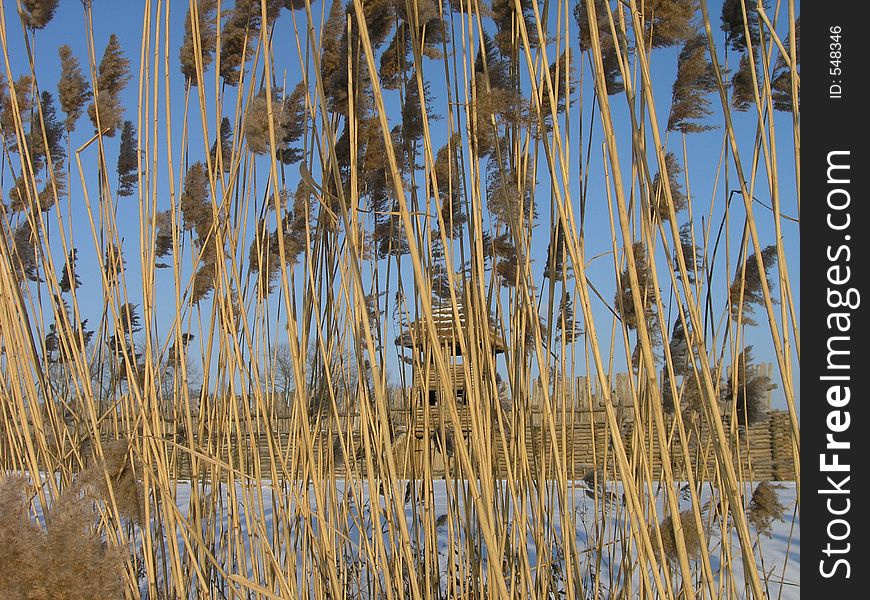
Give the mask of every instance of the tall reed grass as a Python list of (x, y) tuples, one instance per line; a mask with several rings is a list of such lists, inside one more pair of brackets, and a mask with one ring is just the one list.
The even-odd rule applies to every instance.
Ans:
[[(160, 598), (672, 598), (767, 597), (774, 575), (761, 569), (761, 533), (785, 513), (771, 484), (756, 487), (748, 434), (770, 387), (777, 384), (789, 415), (799, 500), (798, 281), (792, 271), (800, 203), (799, 22), (795, 2), (726, 0), (721, 8), (705, 1), (353, 0), (347, 3), (257, 0), (125, 3), (119, 18), (141, 20), (141, 39), (117, 38), (93, 25), (100, 2), (60, 7), (48, 0), (0, 0), (2, 183), (0, 285), (0, 468), (28, 478), (0, 487), (0, 539), (13, 539), (31, 554), (52, 541), (51, 507), (78, 513), (62, 529), (66, 551), (105, 557), (91, 597)], [(592, 439), (593, 463), (578, 466), (569, 431)], [(749, 346), (776, 364), (772, 380), (757, 376)], [(58, 50), (51, 34), (66, 26), (83, 42)], [(437, 332), (445, 314), (462, 323), (445, 347)], [(433, 379), (441, 391), (434, 411), (420, 386)], [(580, 516), (575, 498), (589, 495), (595, 510)], [(618, 397), (613, 391), (619, 372), (630, 374)], [(82, 22), (52, 23), (57, 10)], [(463, 401), (456, 401), (457, 369), (465, 386)], [(402, 348), (403, 334), (422, 353)]]

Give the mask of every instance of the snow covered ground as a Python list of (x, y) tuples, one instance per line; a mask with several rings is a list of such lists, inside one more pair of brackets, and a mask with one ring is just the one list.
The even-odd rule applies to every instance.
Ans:
[[(266, 565), (280, 566), (289, 582), (303, 598), (317, 573), (305, 551), (303, 538), (313, 539), (326, 532), (335, 540), (335, 555), (355, 566), (357, 582), (383, 581), (384, 574), (368, 566), (374, 540), (379, 536), (388, 557), (393, 550), (398, 511), (380, 495), (369, 495), (366, 484), (308, 486), (307, 493), (287, 484), (279, 490), (265, 482), (260, 486), (236, 485), (233, 493), (224, 485), (218, 491), (202, 486), (192, 495), (191, 483), (179, 482), (175, 498), (179, 513), (186, 519), (191, 515), (192, 496), (213, 495), (203, 506), (215, 499), (218, 512), (202, 519), (202, 538), (214, 540), (213, 555), (228, 573), (236, 573), (257, 582)], [(565, 549), (570, 547), (577, 564), (589, 597), (608, 598), (635, 597), (641, 581), (636, 560), (623, 560), (628, 516), (621, 504), (619, 485), (613, 484), (598, 495), (599, 505), (596, 511), (595, 495), (579, 481), (571, 492), (574, 540), (565, 541), (557, 502), (548, 503), (549, 509), (533, 511), (541, 502), (524, 501), (527, 513), (522, 519), (516, 506), (501, 507), (500, 514), (508, 515), (498, 527), (509, 527), (515, 561), (527, 560), (532, 573), (546, 572), (557, 589), (564, 585)], [(403, 514), (415, 551), (420, 552), (436, 553), (440, 582), (450, 582), (451, 569), (468, 557), (469, 549), (478, 547), (482, 564), (491, 559), (471, 511), (466, 511), (462, 492), (468, 485), (434, 481), (426, 499), (421, 488), (401, 482), (396, 489), (406, 493)], [(755, 559), (769, 598), (800, 598), (800, 529), (795, 507), (795, 484), (781, 483), (776, 490), (785, 509), (784, 520), (775, 520), (766, 534), (760, 535), (752, 528)], [(711, 511), (713, 491), (707, 487), (701, 492), (702, 514), (709, 523), (707, 544), (717, 597), (745, 597), (742, 558), (736, 532), (723, 539), (718, 519)], [(435, 517), (437, 548), (426, 548), (425, 528)], [(702, 561), (694, 560), (692, 564), (694, 584), (700, 586)], [(535, 522), (546, 524), (544, 543), (534, 537)], [(348, 596), (368, 597), (358, 584), (348, 586)], [(178, 530), (175, 537), (183, 552), (189, 534)], [(662, 493), (657, 494), (658, 521), (662, 519)], [(600, 498), (611, 499), (602, 518)], [(688, 494), (682, 495), (680, 510), (689, 508)], [(753, 486), (746, 484), (746, 498), (751, 497)], [(670, 581), (677, 582), (676, 571), (670, 571)], [(378, 507), (371, 506), (371, 497), (378, 498)], [(229, 526), (235, 519), (240, 528)], [(296, 564), (295, 574), (287, 567)], [(500, 551), (498, 561), (506, 560)], [(324, 500), (318, 507), (317, 496)], [(236, 519), (229, 517), (236, 510)]]

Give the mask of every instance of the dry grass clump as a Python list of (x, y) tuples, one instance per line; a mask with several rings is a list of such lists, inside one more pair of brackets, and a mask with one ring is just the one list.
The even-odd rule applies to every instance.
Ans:
[[(698, 530), (691, 508), (680, 513), (680, 521), (688, 558), (692, 560), (699, 557), (703, 543), (703, 534)], [(658, 549), (658, 541), (655, 535), (655, 529), (653, 525), (650, 535), (654, 551), (663, 553), (667, 559), (674, 561), (678, 558), (676, 535), (673, 518), (669, 515), (665, 517), (659, 526), (661, 532), (662, 548)]]
[(118, 547), (107, 547), (96, 527), (96, 512), (94, 503), (76, 493), (64, 493), (45, 516), (45, 527), (29, 515), (30, 500), (27, 481), (21, 477), (4, 477), (0, 482), (0, 557), (0, 596), (5, 600), (106, 600), (123, 598), (125, 587), (123, 554)]
[(769, 530), (774, 520), (783, 520), (785, 508), (780, 502), (777, 491), (780, 487), (772, 484), (767, 481), (762, 481), (754, 490), (747, 514), (748, 520), (756, 529), (760, 533), (769, 533)]

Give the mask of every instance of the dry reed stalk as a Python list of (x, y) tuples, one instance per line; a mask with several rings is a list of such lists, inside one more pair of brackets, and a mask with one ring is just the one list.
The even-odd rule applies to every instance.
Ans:
[[(746, 436), (725, 425), (719, 372), (742, 351), (746, 318), (727, 314), (732, 232), (725, 227), (725, 268), (716, 263), (712, 219), (737, 220), (736, 211), (714, 193), (706, 213), (693, 204), (694, 167), (682, 137), (691, 244), (697, 243), (694, 210), (710, 220), (699, 237), (700, 260), (684, 255), (667, 138), (658, 123), (651, 71), (662, 26), (643, 17), (648, 7), (581, 0), (591, 44), (579, 58), (582, 97), (575, 104), (565, 66), (574, 52), (569, 2), (398, 3), (353, 0), (344, 11), (294, 1), (290, 40), (271, 1), (238, 2), (253, 20), (240, 36), (247, 65), (223, 82), (220, 51), (209, 74), (210, 54), (239, 32), (222, 31), (229, 9), (216, 10), (214, 39), (200, 18), (208, 3), (191, 0), (183, 89), (170, 33), (179, 16), (165, 3), (144, 6), (136, 83), (137, 211), (116, 200), (105, 130), (67, 154), (69, 172), (75, 158), (86, 223), (75, 227), (53, 174), (55, 216), (0, 209), (4, 233), (19, 226), (26, 244), (0, 245), (0, 285), (5, 298), (0, 326), (6, 349), (2, 403), (0, 467), (57, 474), (38, 489), (40, 506), (77, 482), (100, 495), (102, 535), (137, 545), (142, 557), (125, 559), (130, 594), (138, 572), (150, 597), (241, 595), (292, 597), (464, 597), (580, 596), (601, 585), (634, 596), (737, 597), (744, 586), (760, 596), (762, 587), (745, 513), (741, 480), (757, 470)], [(724, 151), (715, 175), (736, 166), (746, 216), (740, 251), (758, 257), (765, 226), (775, 231), (781, 309), (778, 322), (766, 277), (759, 290), (799, 452), (791, 369), (799, 346), (780, 191), (782, 144), (773, 117), (773, 56), (796, 65), (794, 5), (788, 2), (788, 41), (774, 11), (759, 10), (760, 31), (746, 65), (754, 82), (748, 98), (757, 118), (752, 156), (745, 167), (737, 148), (744, 131), (734, 124), (706, 2), (700, 16), (720, 96)], [(401, 324), (420, 319), (429, 354), (412, 358), (414, 373), (439, 378), (444, 399), (455, 397), (452, 359), (435, 338), (434, 274), (442, 274), (443, 297), (454, 320), (465, 310), (469, 325), (457, 335), (468, 406), (448, 399), (424, 415), (421, 440), (411, 431), (410, 416), (426, 400), (406, 380), (399, 412), (388, 382), (392, 337)], [(97, 273), (102, 312), (90, 346), (84, 337), (85, 289), (64, 291), (55, 245), (68, 257), (75, 247), (101, 259), (108, 249), (121, 248), (129, 266)], [(271, 151), (284, 143), (287, 49), (304, 82), (300, 195), (283, 192), (296, 173)], [(21, 189), (31, 204), (41, 194), (28, 116), (12, 113), (3, 154), (24, 176)], [(625, 327), (622, 307), (599, 312), (600, 282), (586, 250), (613, 253), (613, 280), (624, 277), (634, 315), (656, 314)], [(447, 103), (420, 102), (413, 141), (393, 137), (395, 98), (431, 97), (428, 78), (441, 68)], [(561, 270), (538, 289), (535, 242), (542, 237), (522, 215), (549, 205), (550, 247), (558, 250)], [(253, 214), (277, 234), (256, 256), (271, 261), (273, 292), (265, 295), (247, 261), (255, 229)], [(393, 32), (406, 38), (408, 72), (398, 74), (398, 92), (377, 77), (379, 59)], [(203, 227), (192, 227), (182, 206), (190, 164), (202, 159)], [(735, 581), (737, 556), (724, 547), (715, 573), (705, 538), (713, 518), (723, 539), (740, 538), (745, 582)], [(687, 344), (692, 367), (677, 366), (669, 346), (657, 344), (675, 318), (697, 333)], [(661, 381), (673, 397), (697, 389), (699, 415), (664, 414)], [(568, 319), (582, 325), (582, 336), (552, 342), (568, 292), (579, 310)], [(510, 346), (503, 361), (477, 349), (488, 334), (489, 315)], [(586, 225), (587, 206), (609, 210), (612, 237), (601, 242)], [(458, 172), (441, 169), (442, 128), (434, 122), (443, 107)], [(277, 394), (277, 354), (269, 345), (287, 336), (287, 396)], [(105, 349), (108, 337), (131, 328), (129, 304), (142, 304), (142, 332)], [(85, 4), (88, 69), (94, 82), (99, 72), (90, 2)], [(600, 470), (592, 486), (580, 485), (581, 436)], [(490, 186), (497, 183), (519, 202), (516, 210), (492, 211)], [(577, 120), (604, 137), (603, 160), (592, 160), (593, 139), (578, 139)], [(700, 509), (703, 481), (726, 510), (718, 520)], [(490, 55), (484, 44), (490, 16), (509, 24)], [(158, 235), (171, 258), (171, 278), (155, 276)], [(49, 361), (42, 343), (53, 323), (64, 364)], [(612, 108), (624, 98), (634, 135), (623, 138)], [(0, 25), (6, 80), (14, 81), (12, 65), (5, 16)], [(379, 222), (394, 228), (384, 257), (373, 239)], [(585, 490), (593, 507), (587, 523), (570, 509)], [(97, 447), (99, 460), (82, 473), (85, 440)], [(377, 179), (389, 201), (386, 207), (367, 204)], [(770, 195), (771, 215), (752, 209), (762, 187)], [(39, 79), (41, 55), (28, 51), (30, 78)], [(185, 112), (180, 128), (170, 118), (183, 90)], [(613, 374), (635, 357), (639, 369), (623, 380)], [(490, 107), (511, 92), (523, 107)], [(609, 480), (620, 481), (625, 500), (613, 502)], [(467, 220), (455, 229), (447, 219), (459, 206)], [(188, 506), (176, 506), (176, 491), (189, 484)], [(46, 281), (19, 283), (22, 266)], [(794, 156), (799, 156), (798, 111), (793, 111)], [(581, 524), (590, 533), (585, 550), (573, 534)], [(437, 511), (432, 502), (441, 484), (448, 504)], [(678, 510), (684, 481), (693, 510)], [(503, 406), (497, 374), (503, 375), (511, 406)], [(652, 220), (646, 200), (654, 190), (659, 218)], [(797, 98), (800, 76), (791, 68), (791, 97)], [(501, 270), (491, 252), (513, 252)], [(231, 117), (232, 135), (222, 140), (223, 116)], [(600, 169), (605, 193), (589, 187)], [(26, 93), (9, 87), (13, 103), (26, 101)], [(571, 157), (584, 173), (579, 193)], [(202, 392), (188, 383), (201, 368)], [(260, 143), (245, 138), (255, 120)], [(635, 243), (651, 258), (635, 261)], [(622, 79), (618, 97), (606, 80)], [(595, 376), (568, 385), (583, 371)]]

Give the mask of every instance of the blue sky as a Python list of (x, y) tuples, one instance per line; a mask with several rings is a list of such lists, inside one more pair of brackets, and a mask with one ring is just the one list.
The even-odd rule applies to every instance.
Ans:
[[(723, 144), (724, 129), (719, 127), (708, 132), (689, 135), (686, 141), (695, 227), (709, 224), (708, 208), (714, 195), (713, 230), (717, 227), (728, 191), (738, 187), (733, 166), (727, 174), (717, 171)], [(131, 63), (133, 78), (122, 96), (129, 109), (125, 118), (136, 121), (143, 17), (146, 3), (132, 0), (120, 2), (94, 1), (94, 43), (98, 60), (111, 33), (117, 34)], [(36, 35), (34, 60), (40, 87), (55, 93), (60, 66), (56, 47), (68, 43), (85, 68), (87, 64), (86, 23), (80, 2), (61, 2), (54, 20)], [(173, 124), (173, 156), (177, 166), (183, 154), (181, 135), (184, 119), (184, 84), (177, 62), (187, 1), (170, 2), (169, 57), (169, 112), (160, 87), (158, 130), (169, 114)], [(601, 150), (601, 129), (595, 126), (591, 140), (586, 251), (587, 259), (611, 250), (610, 221), (607, 212)], [(119, 199), (118, 220), (128, 263), (127, 284), (132, 303), (141, 304), (141, 284), (136, 256), (139, 252), (138, 196)], [(798, 216), (794, 176), (791, 115), (776, 113), (779, 184), (783, 214)], [(278, 84), (286, 77), (288, 91), (300, 80), (300, 62), (295, 44), (293, 16), (304, 21), (304, 13), (283, 12), (278, 23), (273, 45)], [(660, 49), (653, 54), (652, 73), (659, 123), (666, 124), (679, 49)], [(70, 185), (73, 209), (71, 216), (81, 266), (101, 260), (91, 242), (80, 183), (74, 169)], [(549, 236), (549, 187), (538, 177), (539, 218), (532, 245), (532, 280), (541, 283)], [(572, 99), (571, 195), (578, 215), (579, 182), (576, 172), (580, 150), (577, 146), (581, 93), (583, 117), (588, 120), (594, 99), (589, 76)], [(625, 185), (630, 187), (631, 144), (627, 110), (623, 96), (612, 96), (611, 100)], [(6, 3), (6, 26), (13, 77), (30, 72), (14, 3)], [(175, 313), (174, 284), (170, 268), (157, 272), (157, 324), (161, 340), (166, 338), (167, 316)], [(744, 169), (749, 176), (758, 115), (753, 111), (732, 114), (738, 136)], [(738, 195), (731, 204), (730, 235), (730, 271), (718, 270), (725, 290), (736, 267), (736, 253), (743, 226), (744, 204)], [(604, 255), (587, 265), (586, 275), (609, 301), (614, 295), (613, 257)], [(763, 311), (755, 314), (760, 326), (746, 328), (746, 344), (753, 344), (758, 361), (773, 361), (772, 342)], [(800, 263), (798, 225), (783, 220), (783, 232), (790, 277), (798, 297)], [(85, 316), (97, 321), (103, 292), (95, 285), (82, 287), (77, 294)], [(204, 143), (198, 114), (187, 121), (190, 163), (202, 158)], [(423, 74), (432, 81), (435, 111), (446, 117), (446, 101), (435, 83), (444, 70), (440, 63), (429, 61)], [(762, 246), (775, 242), (771, 213), (756, 203), (755, 212)], [(161, 166), (155, 182), (159, 210), (168, 208), (169, 173)], [(594, 307), (596, 322), (604, 345), (609, 337), (611, 317), (604, 305), (596, 300)], [(90, 122), (83, 116), (71, 140), (73, 149), (84, 143), (92, 134)], [(767, 205), (771, 204), (763, 167), (759, 164), (756, 197)], [(447, 118), (433, 123), (436, 147), (446, 140)], [(667, 139), (667, 148), (682, 158), (682, 139), (673, 132)], [(118, 137), (105, 141), (113, 173)], [(714, 112), (711, 125), (722, 125), (718, 96), (711, 96)], [(86, 169), (97, 161), (94, 146), (81, 153)], [(206, 99), (214, 98), (213, 66), (207, 72)], [(297, 167), (286, 168), (290, 191), (296, 187)], [(167, 150), (161, 133), (158, 165), (166, 164)], [(52, 245), (56, 265), (64, 255), (55, 236)], [(717, 26), (720, 2), (711, 2), (710, 13)], [(209, 139), (213, 139), (216, 116), (209, 115)], [(9, 192), (9, 169), (4, 170), (4, 195)], [(576, 46), (576, 24), (570, 19), (572, 45)], [(774, 404), (782, 405), (782, 387), (774, 393)], [(624, 363), (618, 350), (616, 371), (624, 370)], [(395, 373), (399, 363), (392, 357), (387, 368)], [(189, 108), (198, 113), (198, 102), (192, 95)], [(667, 292), (666, 271), (660, 268), (659, 275)], [(316, 16), (325, 7), (320, 3), (311, 4)], [(176, 166), (176, 190), (184, 173)], [(410, 281), (411, 273), (404, 260), (403, 276)], [(580, 74), (582, 56), (575, 55), (575, 66)], [(88, 193), (95, 199), (96, 182), (90, 183)], [(154, 62), (154, 47), (145, 59)], [(164, 26), (163, 16), (151, 20)], [(589, 145), (588, 131), (583, 131), (584, 142)], [(391, 124), (398, 122), (398, 115), (390, 115)], [(284, 337), (280, 328), (275, 332), (278, 340)], [(777, 299), (781, 293), (777, 285), (773, 291)], [(158, 57), (159, 69), (163, 72), (162, 57)], [(583, 72), (589, 73), (589, 64), (582, 65)], [(786, 22), (784, 8), (779, 22)], [(398, 102), (393, 92), (391, 102)]]

